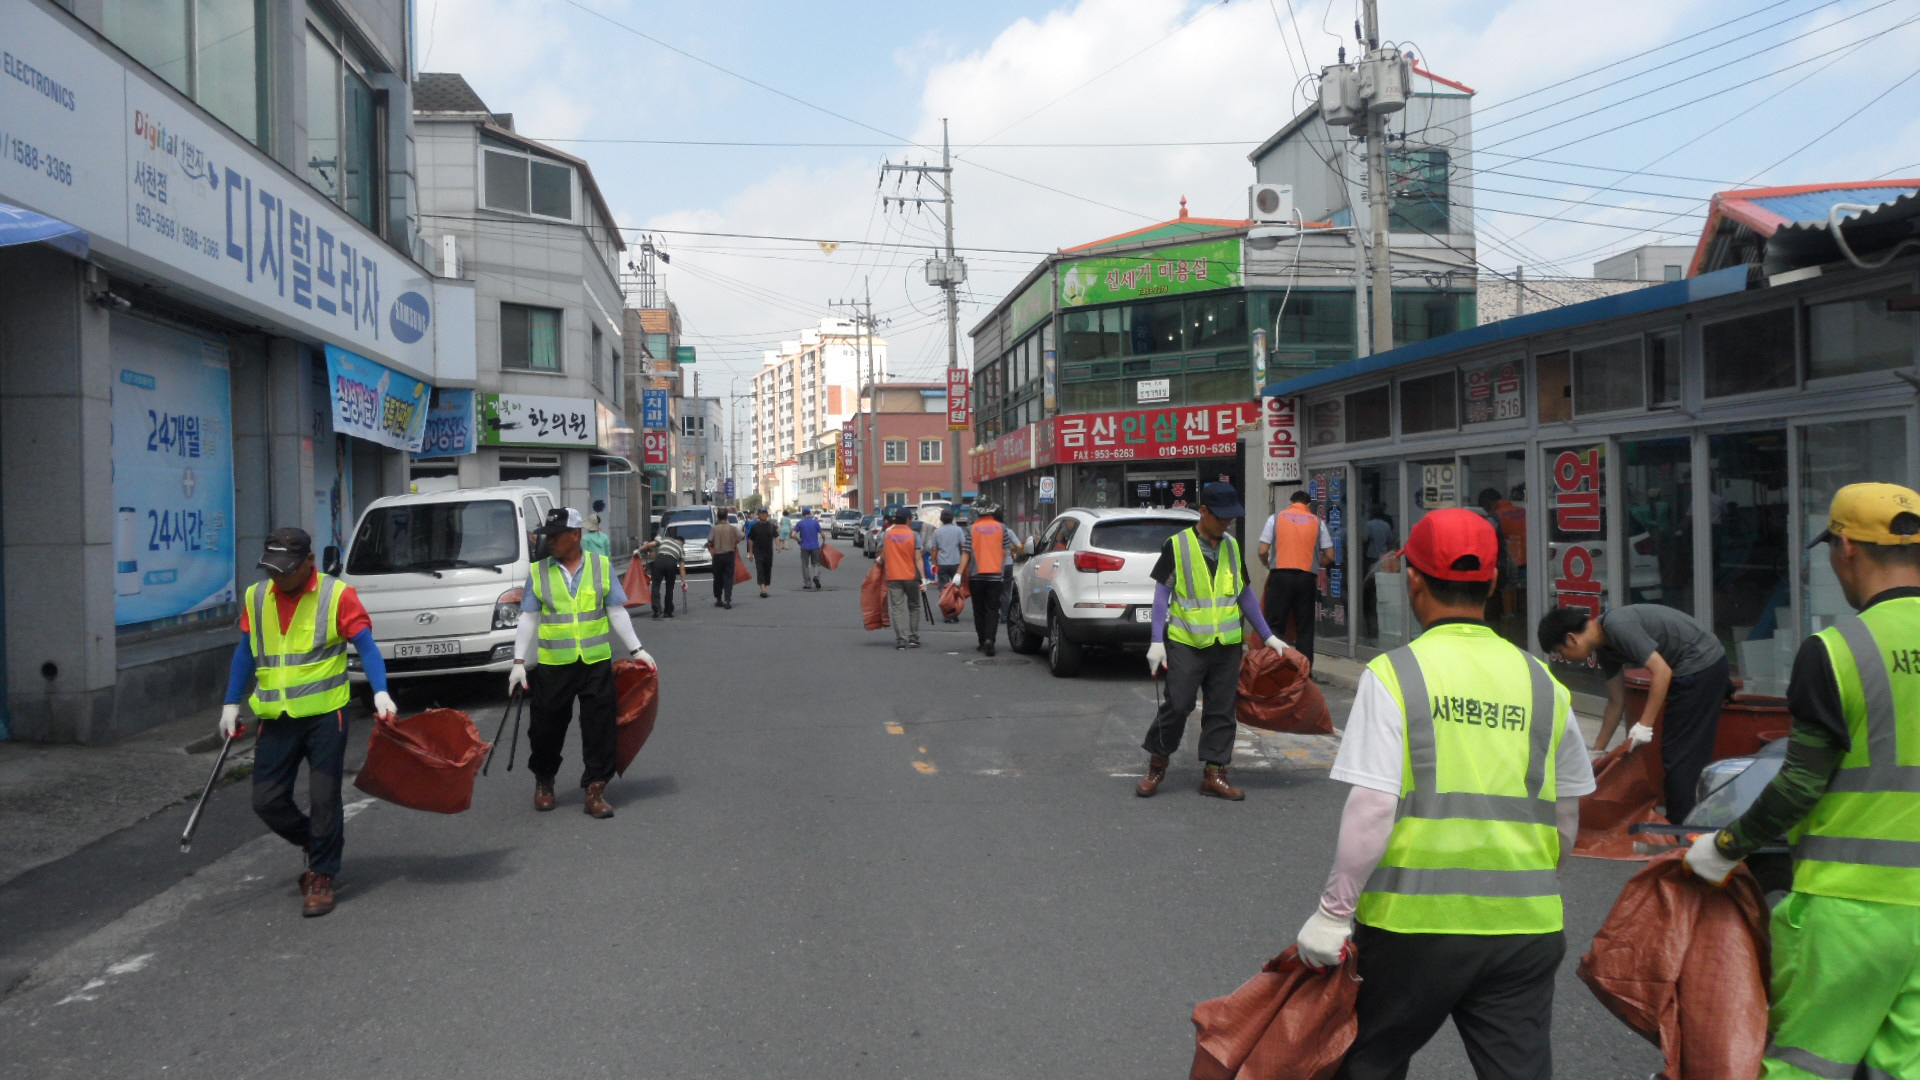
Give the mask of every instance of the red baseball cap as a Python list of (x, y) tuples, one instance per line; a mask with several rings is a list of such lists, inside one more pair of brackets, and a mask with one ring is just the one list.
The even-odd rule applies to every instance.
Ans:
[(1413, 527), (1403, 552), (1407, 560), (1424, 575), (1432, 578), (1459, 581), (1491, 581), (1496, 574), (1499, 542), (1493, 526), (1481, 515), (1462, 507), (1431, 511)]

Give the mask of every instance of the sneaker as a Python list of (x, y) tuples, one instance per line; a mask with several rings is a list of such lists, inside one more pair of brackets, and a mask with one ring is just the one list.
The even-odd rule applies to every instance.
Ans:
[(908, 646), (911, 648), (919, 648), (921, 643), (917, 636), (909, 637)]
[(908, 647), (906, 643), (896, 642), (895, 646), (896, 650), (904, 650)]
[(984, 650), (986, 657), (993, 657), (996, 653), (996, 647), (994, 642), (990, 641), (985, 644)]

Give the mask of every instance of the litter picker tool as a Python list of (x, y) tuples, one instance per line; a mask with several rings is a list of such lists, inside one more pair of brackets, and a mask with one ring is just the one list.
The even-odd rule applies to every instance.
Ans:
[(493, 757), (502, 733), (506, 730), (507, 721), (510, 715), (514, 722), (511, 736), (509, 758), (506, 771), (512, 771), (516, 755), (521, 713), (524, 711), (524, 693), (516, 690), (511, 696), (497, 728), (492, 747), (489, 751), (482, 769), (482, 776), (487, 775)]
[(245, 726), (238, 726), (233, 734), (225, 737), (214, 766), (182, 833), (179, 847), (182, 853), (189, 852), (208, 799), (224, 768), (234, 741), (245, 733)]
[(931, 625), (934, 621), (933, 609), (923, 587), (920, 591), (920, 598), (922, 601), (923, 609), (927, 622)]

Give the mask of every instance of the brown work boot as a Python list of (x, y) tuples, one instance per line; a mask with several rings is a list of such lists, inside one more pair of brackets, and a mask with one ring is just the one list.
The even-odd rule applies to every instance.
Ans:
[(614, 808), (604, 799), (606, 781), (589, 783), (586, 788), (585, 803), (583, 809), (586, 814), (597, 819), (606, 819), (614, 817)]
[(1231, 801), (1239, 801), (1244, 799), (1245, 795), (1244, 791), (1230, 786), (1226, 779), (1226, 768), (1210, 764), (1205, 767), (1199, 789), (1201, 794)]
[(1164, 755), (1154, 754), (1150, 755), (1148, 771), (1136, 786), (1136, 795), (1143, 798), (1154, 796), (1164, 778), (1171, 759)]
[(312, 880), (315, 876), (314, 872), (310, 870), (306, 870), (301, 873), (297, 880), (297, 886), (300, 893), (304, 896), (307, 892)]
[(303, 917), (325, 916), (334, 909), (333, 879), (330, 875), (314, 873), (308, 880), (304, 890)]
[(541, 812), (554, 810), (557, 804), (553, 778), (536, 776), (536, 790), (534, 800), (534, 809)]

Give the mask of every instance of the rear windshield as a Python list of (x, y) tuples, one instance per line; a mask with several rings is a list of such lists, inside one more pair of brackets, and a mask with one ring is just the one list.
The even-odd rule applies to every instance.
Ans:
[(1134, 553), (1151, 553), (1159, 551), (1167, 539), (1193, 523), (1188, 520), (1172, 518), (1168, 519), (1137, 519), (1095, 524), (1089, 542), (1091, 547), (1107, 550)]
[(836, 513), (835, 518), (842, 521), (857, 521), (863, 518), (857, 511), (841, 511)]
[(662, 521), (666, 524), (690, 520), (707, 522), (711, 517), (711, 510), (703, 507), (666, 511), (663, 516)]
[(353, 575), (392, 574), (473, 566), (495, 567), (516, 561), (520, 550), (519, 526), (513, 502), (489, 500), (389, 506), (370, 511), (355, 535), (346, 570)]
[(712, 529), (712, 525), (705, 523), (680, 522), (668, 527), (668, 533), (676, 539), (684, 541), (689, 539), (698, 540), (709, 538)]

